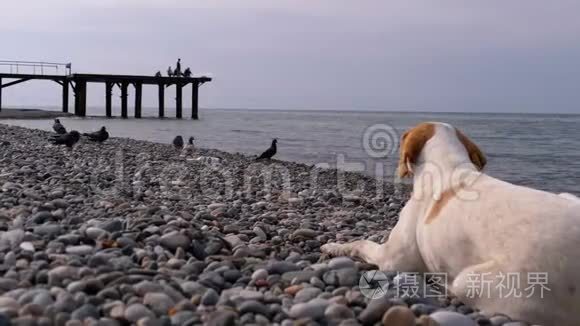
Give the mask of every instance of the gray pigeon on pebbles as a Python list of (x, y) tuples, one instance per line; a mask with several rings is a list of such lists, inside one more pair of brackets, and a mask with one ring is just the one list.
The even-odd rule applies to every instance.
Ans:
[(80, 139), (81, 136), (79, 132), (75, 130), (73, 130), (68, 133), (61, 135), (55, 135), (48, 139), (50, 140), (48, 141), (55, 145), (64, 145), (68, 147), (68, 148), (72, 148)]
[(173, 144), (176, 149), (180, 149), (181, 150), (184, 146), (184, 142), (182, 136), (179, 135), (175, 137), (173, 141)]
[(66, 129), (61, 123), (59, 119), (55, 119), (54, 122), (53, 126), (53, 130), (58, 134), (65, 134), (67, 133)]

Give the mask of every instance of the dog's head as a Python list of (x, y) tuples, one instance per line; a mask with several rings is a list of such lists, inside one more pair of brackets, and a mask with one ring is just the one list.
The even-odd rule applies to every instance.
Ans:
[[(449, 132), (449, 127), (454, 131), (452, 134), (458, 142), (462, 144), (467, 156), (478, 170), (482, 170), (486, 164), (486, 159), (484, 155), (477, 145), (470, 140), (466, 135), (456, 128), (446, 124), (434, 122), (426, 122), (418, 125), (404, 133), (401, 139), (400, 146), (400, 155), (398, 169), (400, 178), (413, 176), (413, 167), (416, 163), (424, 148), (426, 143), (431, 139), (438, 136), (438, 133)], [(450, 143), (450, 150), (454, 150)]]

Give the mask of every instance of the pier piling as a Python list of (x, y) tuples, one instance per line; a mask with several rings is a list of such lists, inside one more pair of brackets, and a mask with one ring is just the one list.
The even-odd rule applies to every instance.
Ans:
[(114, 83), (110, 82), (106, 82), (105, 85), (105, 105), (106, 117), (110, 118), (112, 115), (112, 92), (114, 85)]
[(69, 82), (66, 80), (62, 82), (63, 89), (62, 90), (62, 110), (64, 113), (68, 113), (69, 111)]
[(127, 118), (128, 116), (128, 82), (122, 82), (121, 85), (121, 117), (123, 118)]
[(160, 118), (164, 118), (165, 114), (165, 85), (161, 83), (158, 86), (158, 99), (159, 103), (158, 110), (159, 110), (158, 115)]
[(86, 88), (87, 84), (85, 80), (80, 80), (76, 82), (75, 95), (75, 115), (83, 117), (86, 116)]
[(182, 117), (182, 90), (183, 86), (180, 82), (176, 83), (176, 118), (181, 119)]
[(197, 120), (199, 119), (198, 114), (198, 94), (199, 84), (194, 82), (193, 84), (192, 82), (192, 119)]
[(135, 84), (135, 105), (134, 110), (135, 118), (141, 118), (142, 102), (142, 83), (138, 82), (136, 83)]

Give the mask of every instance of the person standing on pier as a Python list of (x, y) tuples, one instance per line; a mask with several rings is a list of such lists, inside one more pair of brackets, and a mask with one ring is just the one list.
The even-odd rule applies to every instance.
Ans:
[(182, 59), (178, 58), (176, 65), (175, 74), (175, 76), (181, 76), (181, 64), (180, 60)]
[(173, 75), (173, 71), (171, 67), (170, 65), (167, 71), (168, 77), (172, 77)]

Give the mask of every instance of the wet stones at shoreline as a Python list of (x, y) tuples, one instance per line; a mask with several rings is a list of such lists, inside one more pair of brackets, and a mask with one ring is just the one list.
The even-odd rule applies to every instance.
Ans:
[[(312, 167), (297, 163), (276, 161), (255, 164), (252, 158), (208, 149), (196, 149), (193, 155), (220, 158), (219, 167), (180, 157), (171, 145), (113, 138), (103, 145), (83, 142), (72, 151), (46, 147), (46, 132), (0, 125), (5, 140), (11, 144), (0, 149), (0, 326), (8, 317), (14, 325), (163, 325), (228, 325), (249, 323), (289, 325), (298, 324), (355, 325), (398, 322), (410, 324), (411, 317), (422, 325), (437, 325), (426, 316), (442, 311), (448, 311), (447, 319), (465, 315), (475, 325), (500, 325), (512, 321), (506, 317), (485, 317), (452, 300), (435, 301), (400, 298), (396, 291), (388, 291), (384, 298), (372, 300), (364, 296), (359, 286), (361, 275), (374, 267), (343, 257), (329, 259), (320, 253), (320, 246), (330, 241), (344, 242), (364, 238), (380, 242), (396, 222), (397, 215), (408, 195), (407, 189), (385, 184), (383, 196), (376, 196), (376, 181), (355, 173), (343, 173), (345, 190), (338, 187), (336, 170), (317, 170), (317, 184), (311, 184)], [(288, 170), (292, 182), (287, 190), (280, 172), (271, 174), (271, 190), (263, 189), (268, 167)], [(231, 190), (225, 186), (231, 180)]]

